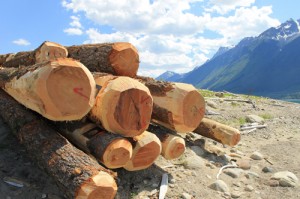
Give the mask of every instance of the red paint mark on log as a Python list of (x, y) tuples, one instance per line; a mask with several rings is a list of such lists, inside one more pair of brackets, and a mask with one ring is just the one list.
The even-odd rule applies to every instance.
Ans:
[(82, 93), (83, 89), (84, 88), (74, 88), (73, 91), (86, 99), (89, 100), (89, 98), (85, 95)]

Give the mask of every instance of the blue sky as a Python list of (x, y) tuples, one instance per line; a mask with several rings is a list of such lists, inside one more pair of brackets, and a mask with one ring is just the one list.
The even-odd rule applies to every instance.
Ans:
[(139, 50), (141, 63), (139, 73), (143, 75), (156, 76), (167, 70), (178, 72), (186, 72), (203, 63), (213, 55), (220, 46), (233, 46), (244, 37), (255, 36), (270, 27), (276, 26), (290, 18), (300, 19), (299, 11), (300, 1), (290, 0), (180, 0), (173, 1), (169, 0), (63, 0), (10, 0), (1, 2), (0, 54), (30, 50), (36, 49), (44, 40), (53, 41), (65, 45), (76, 45), (84, 43), (96, 43), (126, 41), (133, 43)]

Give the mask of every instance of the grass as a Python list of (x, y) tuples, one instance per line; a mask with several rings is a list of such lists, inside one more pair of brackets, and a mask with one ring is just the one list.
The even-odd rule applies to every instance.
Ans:
[[(214, 94), (218, 93), (210, 90), (204, 89), (199, 89), (199, 91), (203, 97), (216, 97), (216, 95)], [(227, 93), (223, 92), (223, 96), (224, 98), (229, 97), (233, 97), (236, 95), (229, 93)]]
[(240, 117), (239, 120), (239, 124), (242, 125), (246, 123), (246, 119), (244, 117)]
[(261, 117), (266, 120), (268, 119), (272, 119), (273, 117), (271, 114), (267, 113), (259, 115)]

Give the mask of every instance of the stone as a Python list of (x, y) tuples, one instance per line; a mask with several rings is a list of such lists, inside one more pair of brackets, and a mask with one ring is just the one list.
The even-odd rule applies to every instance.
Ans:
[(238, 191), (234, 191), (231, 193), (231, 197), (234, 198), (240, 198), (243, 194), (243, 192)]
[(265, 167), (261, 170), (265, 173), (272, 173), (273, 171), (274, 170), (270, 167)]
[(236, 163), (239, 167), (240, 168), (244, 170), (249, 170), (251, 168), (251, 164), (249, 159), (238, 159)]
[(206, 105), (212, 108), (217, 109), (217, 105), (214, 101), (208, 100), (206, 101)]
[(197, 155), (200, 156), (204, 156), (205, 152), (206, 151), (202, 148), (198, 146), (191, 146), (191, 150)]
[(275, 180), (271, 180), (268, 182), (269, 186), (274, 187), (280, 186), (279, 185), (279, 181)]
[(182, 198), (185, 199), (192, 199), (192, 196), (187, 193), (182, 193)]
[(252, 115), (247, 115), (245, 119), (247, 120), (245, 121), (252, 123), (256, 123), (263, 124), (264, 123), (264, 119), (261, 117), (256, 115), (250, 114)]
[(171, 184), (175, 184), (176, 182), (177, 181), (173, 178), (168, 182)]
[(257, 151), (256, 151), (252, 153), (250, 157), (251, 159), (256, 160), (262, 160), (263, 159), (263, 155)]
[(255, 189), (250, 185), (247, 185), (245, 188), (245, 191), (251, 192)]
[(224, 169), (224, 173), (232, 177), (233, 178), (238, 178), (241, 174), (242, 172), (243, 174), (243, 170), (238, 168), (230, 168), (225, 170)]
[(209, 185), (209, 189), (210, 188), (214, 190), (222, 192), (229, 192), (229, 188), (225, 182), (221, 180), (216, 180), (216, 181)]
[(295, 187), (298, 183), (299, 180), (298, 179), (296, 175), (291, 172), (287, 171), (280, 171), (282, 172), (278, 172), (274, 174), (271, 178), (271, 179), (276, 180), (278, 181), (280, 186), (285, 187)]
[(47, 194), (42, 194), (41, 198), (43, 199), (47, 198)]
[(255, 172), (250, 171), (248, 172), (247, 172), (245, 176), (247, 177), (245, 178), (251, 179), (255, 179), (260, 177), (259, 174), (258, 174)]
[(202, 158), (198, 156), (194, 155), (195, 156), (191, 156), (187, 158), (186, 159), (183, 164), (186, 169), (199, 169), (203, 167), (204, 166), (204, 162)]

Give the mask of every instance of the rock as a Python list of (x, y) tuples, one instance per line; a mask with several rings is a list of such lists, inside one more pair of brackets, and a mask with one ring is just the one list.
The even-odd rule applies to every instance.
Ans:
[(264, 119), (262, 117), (255, 115), (247, 115), (246, 117), (246, 121), (252, 123), (256, 123), (263, 124), (264, 123)]
[(270, 167), (265, 167), (261, 170), (265, 173), (272, 173), (273, 171), (274, 170)]
[(262, 160), (263, 159), (263, 155), (257, 151), (255, 151), (255, 153), (254, 151), (250, 157), (251, 158), (254, 160)]
[(269, 186), (274, 187), (280, 186), (279, 185), (279, 181), (275, 180), (271, 180), (268, 182)]
[(261, 177), (259, 176), (260, 175), (254, 172), (251, 171), (247, 172), (245, 176), (249, 179), (253, 179)]
[(243, 192), (238, 191), (234, 191), (231, 193), (231, 197), (234, 198), (238, 198), (242, 196), (243, 194)]
[(216, 96), (222, 98), (220, 97), (224, 97), (224, 93), (222, 92), (216, 92), (215, 95)]
[(247, 185), (245, 188), (245, 191), (251, 192), (255, 189), (250, 185)]
[(242, 169), (236, 168), (231, 168), (224, 170), (224, 173), (232, 177), (233, 178), (238, 178), (241, 174), (243, 171)]
[(291, 172), (287, 171), (280, 171), (282, 172), (278, 172), (274, 174), (271, 178), (272, 179), (279, 181), (279, 185), (283, 187), (295, 187), (297, 185), (299, 180), (298, 179), (296, 175)]
[(170, 189), (171, 188), (174, 188), (176, 186), (173, 184), (169, 184)]
[(215, 169), (217, 167), (215, 165), (209, 162), (205, 164), (206, 166), (212, 169)]
[(209, 188), (210, 188), (217, 191), (224, 192), (229, 192), (229, 189), (227, 185), (224, 181), (220, 180), (216, 180), (215, 182), (210, 185), (209, 184)]
[(41, 198), (43, 199), (47, 198), (47, 194), (42, 194)]
[(239, 167), (240, 168), (244, 170), (249, 170), (251, 168), (251, 164), (249, 159), (238, 159), (236, 163)]
[(204, 165), (203, 159), (198, 156), (194, 155), (195, 156), (191, 156), (186, 159), (183, 164), (186, 169), (199, 169), (203, 167)]
[(171, 184), (175, 184), (176, 182), (177, 181), (173, 178), (168, 182)]
[(192, 196), (187, 193), (182, 193), (182, 198), (185, 199), (192, 199)]
[(205, 150), (202, 148), (198, 146), (191, 146), (191, 150), (197, 155), (199, 156), (203, 156), (205, 154)]
[(207, 106), (217, 109), (217, 104), (213, 101), (207, 100), (206, 103)]

